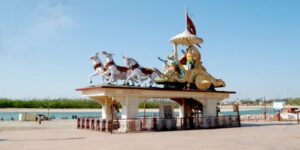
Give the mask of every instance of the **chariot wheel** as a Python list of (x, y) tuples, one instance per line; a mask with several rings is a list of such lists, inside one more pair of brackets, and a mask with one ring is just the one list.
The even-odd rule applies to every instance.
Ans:
[(197, 75), (195, 78), (194, 83), (199, 90), (208, 90), (211, 86), (211, 82), (209, 81), (209, 77), (202, 75)]

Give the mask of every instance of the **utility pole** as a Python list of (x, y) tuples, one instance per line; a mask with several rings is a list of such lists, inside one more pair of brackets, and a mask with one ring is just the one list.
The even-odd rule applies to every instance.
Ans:
[(238, 127), (241, 127), (241, 122), (239, 108), (239, 102), (237, 98), (237, 102), (233, 105), (233, 111), (238, 113), (237, 114)]
[(49, 111), (50, 109), (48, 104), (48, 120), (50, 120), (50, 116)]
[(297, 115), (297, 123), (300, 124), (299, 115), (300, 110), (299, 109), (296, 111)]
[(236, 108), (237, 106), (236, 110), (237, 108), (238, 121), (238, 127), (241, 127), (240, 112), (239, 109), (239, 104), (238, 102)]
[(266, 120), (267, 119), (266, 114), (267, 114), (266, 105), (266, 98), (264, 96), (264, 120)]

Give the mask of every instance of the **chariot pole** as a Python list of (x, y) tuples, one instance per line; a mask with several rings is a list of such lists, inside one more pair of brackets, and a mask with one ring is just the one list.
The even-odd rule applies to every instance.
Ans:
[(174, 59), (177, 60), (178, 60), (178, 56), (177, 45), (176, 43), (172, 44), (174, 45), (174, 53), (173, 51)]

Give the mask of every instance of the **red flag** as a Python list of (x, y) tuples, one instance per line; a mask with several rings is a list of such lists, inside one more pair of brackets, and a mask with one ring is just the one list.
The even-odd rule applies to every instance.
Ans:
[(196, 30), (195, 26), (192, 21), (190, 17), (189, 18), (188, 13), (186, 16), (187, 30), (192, 34), (196, 35)]

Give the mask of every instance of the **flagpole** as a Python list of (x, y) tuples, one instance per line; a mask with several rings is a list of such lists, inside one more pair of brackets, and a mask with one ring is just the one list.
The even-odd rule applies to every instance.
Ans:
[(187, 13), (188, 15), (187, 10), (187, 6), (185, 4), (185, 22), (186, 26), (185, 24), (186, 28), (187, 31), (187, 21), (186, 23), (187, 19)]

